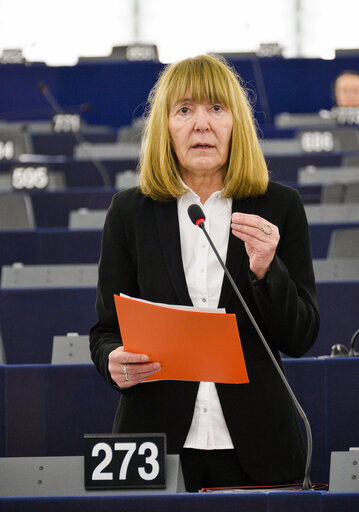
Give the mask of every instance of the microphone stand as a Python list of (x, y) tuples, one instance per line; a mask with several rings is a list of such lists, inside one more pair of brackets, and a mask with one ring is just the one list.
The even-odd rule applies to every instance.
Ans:
[(306, 464), (303, 483), (302, 486), (302, 490), (312, 490), (312, 486), (310, 478), (311, 463), (312, 457), (312, 435), (310, 425), (306, 415), (299, 403), (286, 378), (283, 372), (274, 356), (259, 327), (253, 316), (240, 292), (228, 270), (221, 258), (210, 237), (205, 228), (202, 218), (197, 224), (203, 231), (208, 241), (223, 269), (238, 297), (242, 305), (250, 319), (261, 340), (280, 376), (287, 390), (290, 395), (297, 410), (304, 423), (307, 439), (307, 451)]
[[(103, 183), (105, 187), (111, 187), (111, 180), (108, 172), (106, 168), (102, 162), (94, 158), (91, 152), (87, 146), (86, 141), (80, 132), (72, 131), (72, 133), (78, 144), (82, 144), (89, 157), (91, 161), (98, 171), (102, 179)], [(48, 102), (52, 108), (55, 114), (60, 115), (65, 113), (61, 106), (58, 103), (56, 99), (49, 89), (47, 85), (43, 83), (39, 83), (38, 86), (39, 91), (41, 92)]]

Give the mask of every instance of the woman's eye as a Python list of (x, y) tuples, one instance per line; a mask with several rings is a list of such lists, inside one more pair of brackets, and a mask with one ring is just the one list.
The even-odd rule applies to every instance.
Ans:
[(188, 107), (181, 107), (179, 111), (181, 111), (179, 112), (185, 114), (189, 111)]
[(217, 104), (213, 106), (213, 110), (217, 112), (221, 110), (222, 110), (222, 106), (218, 104)]

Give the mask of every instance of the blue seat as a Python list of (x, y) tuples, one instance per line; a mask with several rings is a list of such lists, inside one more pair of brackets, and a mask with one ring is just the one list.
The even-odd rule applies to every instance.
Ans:
[(359, 409), (354, 405), (359, 391), (359, 382), (357, 377), (359, 369), (359, 358), (339, 358), (317, 359), (306, 358), (297, 360), (284, 360), (286, 372), (290, 383), (296, 395), (310, 422), (313, 436), (313, 453), (312, 476), (313, 481), (329, 482), (330, 455), (332, 451), (346, 451), (351, 447), (358, 447), (358, 433), (355, 427), (359, 420)]
[(16, 262), (20, 262), (26, 264), (59, 264), (70, 263), (74, 264), (97, 263), (100, 255), (101, 237), (101, 229), (95, 230), (70, 230), (67, 228), (40, 228), (35, 230), (21, 231), (8, 231), (0, 232), (0, 244), (1, 248), (0, 257), (0, 265), (11, 265)]
[(2, 368), (6, 383), (5, 390), (6, 410), (5, 419), (6, 441), (3, 445), (4, 456), (83, 455), (83, 434), (88, 433), (111, 433), (113, 420), (119, 398), (118, 392), (112, 390), (92, 365), (8, 365)]
[(6, 418), (5, 403), (5, 367), (2, 365), (0, 365), (0, 457), (6, 456), (5, 455), (6, 440), (5, 425)]
[(317, 340), (312, 348), (308, 351), (307, 356), (314, 356), (329, 355), (331, 351), (331, 346), (338, 343), (341, 343), (348, 346), (351, 338), (354, 332), (359, 326), (359, 281), (346, 281), (340, 282), (326, 281), (317, 284), (317, 294), (318, 304), (321, 321), (320, 328)]
[(31, 197), (36, 220), (37, 227), (68, 227), (69, 223), (69, 216), (71, 211), (83, 208), (87, 208), (91, 210), (106, 209), (109, 207), (112, 197), (116, 193), (116, 188), (105, 189), (101, 187), (90, 187), (85, 189), (81, 189), (69, 188), (63, 191), (47, 193), (32, 193)]
[(81, 334), (87, 334), (90, 326), (96, 321), (95, 308), (96, 288), (70, 288), (60, 289), (56, 288), (36, 289), (0, 289), (0, 307), (1, 329), (7, 364), (21, 364), (50, 363), (51, 359), (53, 336), (62, 334), (66, 332), (77, 332)]
[(352, 229), (358, 227), (359, 223), (333, 223), (327, 222), (325, 223), (309, 224), (309, 231), (311, 240), (312, 248), (312, 254), (313, 258), (326, 258), (328, 255), (332, 236), (335, 231), (340, 230)]

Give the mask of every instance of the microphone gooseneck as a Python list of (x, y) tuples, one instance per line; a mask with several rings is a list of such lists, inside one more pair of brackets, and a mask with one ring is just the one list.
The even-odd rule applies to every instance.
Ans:
[(355, 331), (351, 339), (350, 345), (349, 356), (354, 356), (358, 355), (355, 350), (355, 341), (356, 339), (359, 335), (359, 329)]
[(201, 228), (231, 284), (257, 333), (270, 357), (290, 396), (299, 414), (303, 421), (305, 427), (307, 439), (307, 454), (305, 472), (302, 486), (302, 490), (312, 490), (312, 486), (310, 476), (312, 453), (312, 434), (310, 424), (304, 411), (299, 403), (286, 378), (258, 325), (244, 299), (227, 268), (220, 256), (210, 237), (205, 228), (205, 216), (201, 207), (197, 204), (193, 204), (188, 207), (188, 214), (192, 222), (200, 228)]

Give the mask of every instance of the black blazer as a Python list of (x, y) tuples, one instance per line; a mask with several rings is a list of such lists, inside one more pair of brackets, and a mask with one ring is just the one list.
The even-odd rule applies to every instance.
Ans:
[[(136, 187), (116, 194), (113, 199), (104, 224), (96, 307), (98, 322), (90, 329), (90, 345), (93, 360), (99, 371), (112, 386), (116, 387), (108, 372), (108, 354), (122, 343), (113, 300), (113, 293), (122, 293), (152, 301), (173, 304), (192, 305), (188, 292), (182, 263), (177, 208), (177, 202), (160, 203), (142, 195)], [(226, 264), (280, 365), (280, 352), (293, 357), (302, 356), (314, 343), (319, 326), (311, 252), (307, 221), (299, 194), (293, 189), (271, 182), (265, 195), (239, 201), (233, 199), (233, 211), (257, 214), (279, 227), (280, 239), (275, 258), (265, 279), (258, 281), (252, 279), (243, 242), (230, 233)], [(225, 276), (222, 286), (219, 305), (236, 316), (250, 383), (240, 385), (216, 384), (225, 419), (237, 453), (243, 467), (251, 478), (261, 484), (289, 481), (302, 478), (305, 464), (305, 450), (296, 413), (288, 394), (259, 338), (229, 282)], [(121, 398), (114, 422), (114, 432), (129, 433), (166, 432), (169, 453), (180, 453), (191, 423), (199, 382), (159, 381), (140, 384), (121, 392)]]

